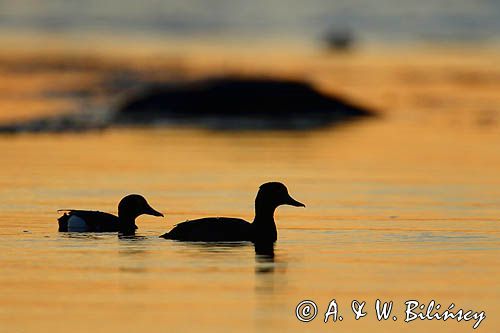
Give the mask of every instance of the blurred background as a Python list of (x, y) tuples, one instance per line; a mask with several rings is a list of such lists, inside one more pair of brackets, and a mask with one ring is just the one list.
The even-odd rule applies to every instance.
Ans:
[[(384, 112), (403, 109), (453, 108), (455, 114), (474, 110), (473, 120), (485, 123), (496, 117), (496, 110), (490, 102), (498, 102), (497, 95), (490, 93), (498, 88), (499, 74), (498, 56), (500, 3), (493, 1), (391, 1), (287, 1), (143, 1), (102, 1), (0, 1), (0, 68), (3, 74), (0, 123), (6, 131), (57, 129), (66, 131), (70, 122), (78, 128), (109, 126), (109, 118), (133, 97), (159, 83), (177, 83), (183, 80), (232, 75), (262, 76), (294, 79), (313, 84), (315, 88), (346, 97), (364, 106)], [(85, 113), (81, 118), (72, 116), (63, 127), (52, 115)], [(30, 124), (18, 122), (28, 120), (38, 121)]]
[(89, 1), (1, 1), (1, 26), (3, 35), (28, 36), (45, 39), (58, 39), (76, 44), (91, 40), (102, 47), (111, 42), (131, 43), (142, 40), (148, 40), (160, 46), (172, 47), (169, 43), (176, 40), (196, 42), (205, 41), (230, 40), (238, 42), (242, 45), (249, 41), (302, 43), (314, 47), (318, 38), (331, 29), (355, 34), (357, 40), (364, 43), (409, 45), (420, 42), (448, 43), (498, 43), (500, 5), (495, 1), (482, 0), (473, 3), (463, 0), (416, 1), (408, 0), (401, 1), (385, 0), (376, 3), (369, 1), (331, 1), (313, 0), (306, 3), (302, 1), (233, 1), (219, 0), (209, 1), (146, 1), (142, 3), (127, 0), (123, 1), (106, 0), (97, 2)]
[[(387, 332), (470, 332), (473, 322), (427, 321), (404, 323), (404, 300), (413, 299), (487, 312), (480, 330), (493, 333), (499, 325), (500, 274), (500, 172), (500, 2), (495, 0), (411, 0), (347, 1), (299, 0), (41, 1), (0, 1), (0, 332), (146, 332), (184, 331), (296, 332), (328, 330)], [(249, 243), (236, 246), (183, 244), (157, 238), (178, 222), (206, 216), (234, 216), (252, 220), (257, 186), (268, 181), (284, 181), (293, 197), (307, 205), (306, 209), (282, 207), (275, 213), (279, 234), (274, 257), (260, 258)], [(128, 193), (142, 193), (154, 207), (166, 214), (165, 219), (139, 217), (137, 238), (120, 239), (114, 234), (57, 233), (58, 208), (92, 209), (116, 213), (118, 201)], [(315, 299), (321, 311), (335, 297), (346, 320), (327, 326), (320, 316), (308, 325), (294, 318), (295, 306), (303, 299)], [(376, 299), (393, 300), (398, 321), (378, 322), (372, 314), (358, 322), (348, 315), (351, 300), (366, 300), (369, 308)]]

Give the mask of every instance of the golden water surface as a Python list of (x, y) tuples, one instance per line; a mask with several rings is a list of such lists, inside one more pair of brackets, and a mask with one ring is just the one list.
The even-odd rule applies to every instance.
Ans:
[[(445, 74), (434, 67), (419, 77), (419, 67), (406, 67), (402, 73), (395, 64), (386, 64), (388, 71), (359, 62), (336, 68), (346, 84), (340, 88), (344, 93), (362, 97), (389, 111), (377, 118), (309, 132), (218, 132), (181, 128), (117, 128), (104, 131), (68, 134), (25, 134), (0, 137), (0, 332), (306, 332), (471, 332), (474, 321), (404, 321), (404, 301), (414, 299), (426, 304), (433, 299), (446, 308), (452, 303), (465, 310), (485, 311), (487, 317), (476, 331), (497, 333), (499, 325), (500, 221), (500, 133), (497, 121), (498, 97), (491, 88), (499, 83), (497, 75), (469, 92), (472, 83), (451, 87), (445, 84), (435, 85)], [(279, 233), (274, 258), (257, 256), (250, 244), (212, 245), (181, 243), (157, 238), (176, 223), (191, 218), (222, 215), (253, 219), (253, 200), (259, 185), (272, 179), (286, 183), (293, 197), (307, 204), (307, 208), (279, 207), (276, 216)], [(127, 193), (143, 193), (152, 206), (166, 214), (166, 218), (140, 217), (138, 235), (131, 238), (118, 238), (116, 234), (73, 234), (57, 232), (57, 208), (80, 208), (115, 212), (118, 201)], [(315, 300), (320, 311), (315, 320), (307, 324), (295, 319), (295, 306), (303, 299)], [(374, 311), (375, 300), (393, 301), (397, 320), (377, 321)], [(330, 300), (336, 299), (344, 321), (323, 323), (323, 315)], [(356, 321), (350, 308), (351, 300), (366, 301), (367, 316)], [(318, 70), (316, 75), (329, 83), (339, 79)], [(404, 109), (408, 106), (421, 105), (418, 113)], [(388, 85), (389, 75), (403, 75)], [(360, 75), (363, 68), (373, 75)], [(477, 107), (481, 112), (468, 112)]]

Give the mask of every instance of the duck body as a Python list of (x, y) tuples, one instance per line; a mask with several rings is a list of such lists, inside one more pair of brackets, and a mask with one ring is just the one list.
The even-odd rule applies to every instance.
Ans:
[(305, 207), (305, 205), (297, 201), (290, 196), (286, 187), (282, 183), (274, 182), (262, 184), (259, 190), (255, 202), (255, 217), (252, 223), (239, 218), (221, 217), (210, 217), (187, 221), (176, 225), (173, 229), (159, 237), (180, 241), (223, 242), (246, 241), (257, 243), (274, 243), (277, 239), (277, 231), (274, 219), (274, 212), (277, 207), (281, 205), (289, 205), (299, 207)]
[(254, 229), (252, 224), (242, 219), (225, 217), (206, 217), (208, 218), (203, 218), (184, 222), (177, 225), (169, 232), (161, 236), (162, 238), (183, 241), (204, 241), (208, 242), (219, 241), (226, 242), (237, 241), (252, 241), (254, 238)]
[(123, 198), (118, 205), (118, 216), (100, 211), (80, 210), (75, 209), (59, 210), (65, 212), (58, 220), (60, 232), (114, 232), (118, 231), (125, 234), (133, 234), (137, 228), (135, 221), (137, 217), (144, 214), (163, 217), (163, 214), (153, 209), (141, 195), (131, 194)]
[[(76, 210), (70, 210), (66, 212), (58, 219), (60, 232), (115, 232), (120, 230), (120, 219), (116, 215), (98, 211)], [(134, 230), (138, 228), (134, 222), (133, 228)]]

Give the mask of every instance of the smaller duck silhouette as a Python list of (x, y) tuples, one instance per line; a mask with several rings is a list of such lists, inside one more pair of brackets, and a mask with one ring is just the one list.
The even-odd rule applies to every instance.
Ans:
[(161, 236), (162, 238), (183, 241), (202, 241), (209, 242), (232, 241), (249, 241), (261, 244), (273, 244), (277, 239), (277, 231), (274, 219), (274, 213), (276, 208), (281, 205), (289, 205), (299, 207), (305, 207), (304, 204), (292, 198), (289, 194), (285, 185), (279, 182), (269, 182), (260, 186), (255, 201), (255, 217), (252, 223), (246, 221), (238, 218), (220, 217), (210, 217), (187, 221), (177, 225), (170, 231)]
[(118, 206), (118, 216), (104, 212), (83, 210), (67, 209), (58, 210), (59, 212), (64, 211), (65, 213), (58, 219), (60, 232), (113, 232), (118, 231), (124, 234), (133, 234), (137, 228), (135, 221), (137, 217), (144, 214), (163, 217), (164, 215), (151, 207), (143, 196), (136, 194), (131, 194), (124, 197), (120, 202)]

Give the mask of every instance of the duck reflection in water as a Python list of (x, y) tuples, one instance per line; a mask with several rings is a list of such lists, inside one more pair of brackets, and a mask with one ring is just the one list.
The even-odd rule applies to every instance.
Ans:
[(196, 249), (196, 251), (193, 255), (199, 259), (200, 254), (207, 259), (212, 258), (214, 254), (225, 256), (225, 255), (236, 256), (249, 253), (250, 247), (253, 246), (254, 250), (256, 267), (255, 265), (255, 272), (259, 274), (262, 273), (273, 273), (276, 260), (274, 248), (275, 244), (273, 243), (261, 243), (239, 242), (185, 242), (181, 248), (181, 253), (186, 253), (193, 252), (188, 249)]
[(274, 243), (265, 242), (261, 243), (254, 243), (255, 253), (255, 259), (256, 263), (255, 272), (258, 274), (269, 273), (273, 273), (275, 269), (275, 260)]
[(147, 262), (148, 262), (147, 258), (151, 252), (149, 241), (151, 238), (143, 235), (127, 234), (118, 233), (119, 245), (118, 258), (116, 263), (120, 272), (125, 273), (144, 273), (149, 271)]

